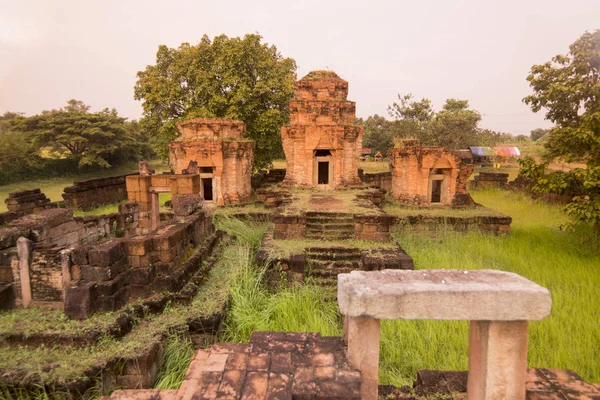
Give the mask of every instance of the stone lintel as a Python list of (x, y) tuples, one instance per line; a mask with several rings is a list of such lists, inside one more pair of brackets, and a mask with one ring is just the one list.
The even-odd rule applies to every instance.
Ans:
[(551, 310), (551, 298), (548, 290), (514, 273), (492, 270), (476, 270), (472, 271), (454, 270), (385, 270), (372, 272), (358, 271), (338, 275), (338, 301), (342, 314), (353, 317), (366, 316), (378, 319), (484, 320), (495, 321), (539, 320), (549, 315)]

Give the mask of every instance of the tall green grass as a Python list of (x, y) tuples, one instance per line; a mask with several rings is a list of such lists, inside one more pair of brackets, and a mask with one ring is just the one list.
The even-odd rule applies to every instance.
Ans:
[[(513, 217), (510, 236), (498, 237), (472, 233), (466, 235), (448, 231), (434, 238), (412, 233), (396, 233), (395, 238), (414, 259), (416, 269), (495, 269), (515, 272), (549, 289), (553, 300), (552, 315), (542, 321), (530, 323), (529, 340), (529, 365), (535, 367), (563, 368), (576, 370), (586, 380), (600, 383), (600, 260), (600, 252), (589, 227), (583, 226), (571, 231), (562, 231), (559, 227), (569, 221), (560, 207), (534, 201), (524, 195), (503, 191), (492, 190), (472, 193), (476, 201)], [(326, 289), (307, 284), (273, 293), (268, 292), (261, 283), (261, 271), (250, 261), (235, 281), (225, 340), (245, 341), (253, 330), (282, 330), (317, 331), (323, 334), (341, 334), (341, 319), (337, 312), (337, 304)], [(398, 385), (411, 384), (418, 369), (466, 370), (468, 366), (468, 321), (382, 321), (380, 383)]]
[(184, 379), (190, 363), (194, 355), (194, 347), (190, 337), (183, 332), (172, 332), (165, 348), (165, 354), (160, 368), (157, 374), (154, 388), (159, 389), (178, 389)]
[[(475, 200), (487, 206), (503, 212), (513, 217), (510, 235), (505, 237), (486, 236), (475, 233), (465, 235), (449, 232), (436, 239), (413, 234), (397, 234), (395, 238), (414, 259), (416, 268), (477, 269), (494, 269), (515, 272), (549, 289), (552, 295), (553, 305), (552, 314), (543, 321), (531, 323), (529, 337), (529, 366), (573, 369), (586, 379), (596, 382), (600, 381), (600, 301), (600, 252), (589, 227), (582, 227), (566, 232), (558, 228), (569, 220), (558, 207), (534, 201), (524, 195), (501, 191), (482, 191), (473, 193)], [(382, 372), (380, 378), (383, 383), (406, 383), (413, 379), (417, 369), (468, 369), (468, 323), (439, 321), (384, 321), (382, 325)]]

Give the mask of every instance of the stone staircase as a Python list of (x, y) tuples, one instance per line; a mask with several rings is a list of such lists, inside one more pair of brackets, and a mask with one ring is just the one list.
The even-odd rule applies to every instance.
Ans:
[(310, 239), (331, 240), (333, 241), (351, 239), (355, 237), (354, 230), (354, 219), (353, 215), (348, 213), (328, 212), (306, 212), (306, 238)]
[(353, 247), (337, 246), (329, 246), (325, 247), (311, 247), (306, 249), (305, 253), (305, 270), (306, 275), (318, 280), (329, 281), (336, 284), (337, 275), (341, 273), (348, 273), (354, 270), (360, 270), (362, 267), (362, 259), (361, 250)]

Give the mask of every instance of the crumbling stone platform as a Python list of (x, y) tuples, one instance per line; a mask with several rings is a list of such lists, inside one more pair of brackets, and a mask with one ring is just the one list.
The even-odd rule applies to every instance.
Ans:
[(109, 399), (243, 399), (360, 399), (360, 373), (350, 367), (346, 358), (343, 339), (339, 337), (323, 337), (317, 333), (254, 332), (248, 344), (223, 343), (214, 345), (208, 350), (198, 350), (189, 368), (184, 381), (177, 391), (149, 390), (140, 391), (132, 390), (115, 391)]

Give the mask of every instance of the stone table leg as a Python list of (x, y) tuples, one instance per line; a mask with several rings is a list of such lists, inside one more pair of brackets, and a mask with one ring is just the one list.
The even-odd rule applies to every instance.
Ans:
[(527, 368), (528, 331), (528, 321), (470, 321), (469, 355), (468, 400), (480, 400), (505, 399), (524, 400), (526, 393), (525, 385)]
[(361, 400), (376, 400), (378, 397), (378, 373), (380, 342), (380, 321), (369, 317), (352, 317), (346, 316), (345, 327), (346, 330), (345, 335), (348, 347), (348, 358), (350, 365), (354, 368), (359, 370), (361, 374)]

